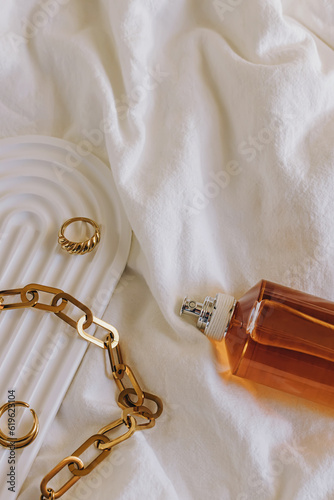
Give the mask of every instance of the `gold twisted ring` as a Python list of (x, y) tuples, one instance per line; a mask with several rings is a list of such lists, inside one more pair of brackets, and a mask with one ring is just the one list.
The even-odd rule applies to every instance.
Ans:
[[(76, 217), (68, 220), (63, 224), (59, 232), (58, 237), (58, 241), (62, 248), (71, 254), (85, 254), (91, 252), (98, 244), (100, 240), (100, 228), (96, 222), (91, 219), (83, 217)], [(93, 227), (95, 231), (94, 235), (90, 238), (82, 242), (74, 242), (67, 239), (64, 234), (66, 228), (71, 224), (78, 221), (85, 222), (89, 224)]]
[[(33, 442), (37, 435), (39, 430), (39, 423), (37, 415), (33, 409), (30, 409), (34, 420), (33, 426), (29, 433), (22, 437), (18, 438), (14, 438), (7, 436), (0, 430), (0, 443), (3, 447), (10, 448), (22, 448), (29, 445), (32, 441)], [(29, 408), (29, 404), (22, 401), (15, 401), (9, 402), (1, 406), (0, 411), (0, 417), (7, 411), (11, 409), (15, 406), (19, 406)]]

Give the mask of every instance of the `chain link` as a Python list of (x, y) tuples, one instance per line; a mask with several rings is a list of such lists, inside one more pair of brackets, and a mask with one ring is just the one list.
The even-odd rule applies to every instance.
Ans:
[[(75, 467), (74, 463), (70, 463), (68, 466), (73, 475), (81, 477), (86, 475), (90, 473), (95, 467), (109, 455), (112, 449), (108, 447), (106, 448), (102, 448), (102, 452), (87, 466), (81, 469)], [(85, 451), (93, 444), (97, 442), (98, 443), (102, 443), (106, 444), (110, 442), (108, 438), (100, 433), (93, 435), (82, 444), (76, 451), (72, 453), (72, 456), (78, 457)]]
[[(87, 475), (110, 454), (113, 448), (131, 437), (135, 431), (151, 428), (155, 425), (155, 421), (161, 414), (163, 410), (163, 403), (159, 397), (142, 390), (131, 368), (124, 363), (119, 343), (119, 335), (117, 329), (98, 318), (94, 317), (90, 309), (72, 296), (59, 289), (37, 284), (30, 284), (22, 288), (0, 291), (0, 311), (6, 310), (32, 307), (53, 313), (76, 329), (79, 335), (86, 340), (108, 351), (113, 378), (120, 392), (117, 403), (122, 410), (122, 416), (104, 427), (98, 432), (85, 441), (77, 450), (57, 464), (43, 479), (40, 486), (41, 492), (40, 500), (54, 500), (59, 498), (65, 493), (82, 477)], [(72, 477), (60, 488), (56, 491), (47, 484), (61, 471), (67, 466)], [(79, 456), (94, 444), (100, 454), (86, 466)], [(85, 330), (94, 323), (109, 332), (103, 341), (89, 334)], [(77, 322), (63, 312), (69, 302), (85, 313)], [(54, 295), (50, 305), (40, 302), (38, 292), (44, 292)], [(111, 439), (105, 435), (123, 426), (127, 430), (119, 436)], [(3, 297), (19, 295), (22, 302), (12, 303), (6, 303)], [(156, 406), (155, 412), (145, 405), (145, 401), (152, 401)], [(125, 375), (131, 386), (126, 388), (124, 384)], [(139, 425), (137, 418), (147, 420)], [(136, 396), (136, 401), (131, 400), (130, 396)], [(31, 299), (27, 298), (27, 294), (31, 294)]]
[[(65, 299), (73, 305), (80, 309), (85, 313), (86, 317), (86, 321), (83, 326), (87, 329), (93, 322), (93, 317), (92, 313), (89, 308), (69, 294), (64, 292), (61, 292), (54, 296), (51, 306), (56, 306), (60, 299)], [(56, 316), (57, 316), (70, 325), (76, 329), (77, 327), (77, 322), (61, 311), (55, 312)]]
[[(136, 407), (136, 404), (132, 402), (129, 396), (131, 394), (136, 395), (134, 388), (127, 388), (122, 391), (119, 395), (117, 402), (119, 407), (122, 409), (128, 408), (132, 408)], [(156, 405), (157, 409), (155, 413), (150, 410), (152, 418), (156, 419), (162, 414), (163, 408), (163, 404), (161, 400), (158, 396), (145, 392), (143, 392), (144, 397), (144, 401), (146, 400), (153, 401)]]
[[(28, 299), (22, 300), (22, 295), (23, 289), (19, 288), (20, 289), (16, 289), (0, 291), (0, 299), (1, 297), (0, 306), (0, 311), (4, 310), (25, 308), (34, 306), (38, 302), (39, 296), (38, 291), (29, 291), (32, 295), (32, 297), (29, 301)], [(21, 297), (21, 302), (17, 303), (5, 303), (3, 296), (14, 296), (19, 294)]]
[[(45, 292), (54, 295), (56, 295), (62, 292), (62, 290), (55, 288), (42, 285), (34, 284), (29, 284), (22, 289), (20, 294), (22, 302), (27, 302), (27, 293), (32, 293), (38, 291)], [(58, 305), (50, 305), (44, 304), (38, 301), (37, 303), (32, 305), (37, 309), (39, 309), (56, 313), (60, 312), (66, 307), (68, 300), (63, 298), (61, 303)], [(1, 296), (1, 291), (0, 294)]]
[[(107, 347), (104, 341), (97, 338), (91, 335), (84, 331), (84, 326), (87, 319), (87, 315), (83, 315), (78, 321), (76, 325), (77, 331), (82, 338), (104, 349)], [(113, 346), (117, 346), (119, 341), (119, 335), (117, 329), (111, 325), (93, 316), (93, 323), (107, 330), (109, 334), (112, 334), (112, 339), (111, 341)], [(110, 335), (107, 336), (111, 338)]]

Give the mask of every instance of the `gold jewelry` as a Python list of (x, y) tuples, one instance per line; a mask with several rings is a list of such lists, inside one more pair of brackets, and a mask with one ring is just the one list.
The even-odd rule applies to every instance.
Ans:
[[(41, 490), (40, 500), (54, 500), (59, 498), (81, 478), (91, 473), (99, 463), (103, 461), (112, 451), (113, 447), (125, 441), (133, 435), (135, 431), (141, 431), (153, 427), (157, 418), (162, 414), (163, 404), (159, 397), (143, 391), (138, 382), (131, 368), (124, 361), (119, 343), (119, 335), (117, 329), (111, 325), (94, 316), (90, 309), (72, 296), (56, 288), (35, 284), (29, 284), (25, 288), (0, 291), (0, 299), (12, 295), (20, 295), (24, 308), (39, 308), (53, 313), (61, 319), (75, 328), (79, 334), (88, 342), (96, 344), (103, 350), (107, 350), (109, 359), (112, 376), (120, 392), (118, 399), (118, 404), (122, 410), (121, 416), (90, 437), (76, 450), (57, 464), (43, 479), (40, 486)], [(56, 491), (48, 485), (49, 481), (57, 475), (67, 465), (72, 474), (71, 478)], [(88, 448), (94, 446), (101, 452), (87, 466), (80, 457)], [(72, 304), (86, 313), (78, 321), (64, 312), (66, 306)], [(103, 341), (96, 338), (86, 332), (93, 323), (108, 333)], [(39, 291), (47, 292), (54, 295), (51, 303), (39, 302)], [(155, 403), (156, 411), (154, 412), (146, 405), (146, 401)], [(147, 421), (139, 425), (137, 418), (145, 419)], [(6, 446), (10, 440), (7, 436), (3, 436)], [(29, 443), (22, 444), (28, 437), (24, 436), (20, 441), (22, 446)], [(33, 300), (27, 301), (27, 293), (33, 296)], [(5, 404), (0, 410), (0, 418), (5, 409)], [(116, 437), (107, 436), (107, 432), (112, 434), (114, 430)], [(2, 302), (0, 308), (6, 306), (6, 302)], [(34, 435), (34, 427), (29, 435)], [(119, 432), (119, 427), (123, 427), (123, 432)], [(28, 407), (27, 403), (17, 402), (22, 404)], [(15, 307), (19, 307), (16, 302)]]
[[(0, 443), (3, 447), (10, 448), (22, 448), (29, 445), (36, 437), (38, 433), (39, 429), (39, 423), (37, 415), (33, 409), (29, 409), (34, 419), (34, 423), (32, 428), (29, 433), (24, 436), (20, 438), (14, 438), (7, 436), (0, 430)], [(0, 411), (0, 417), (7, 411), (11, 410), (13, 407), (18, 406), (29, 408), (29, 404), (22, 401), (15, 401), (9, 402), (1, 406)]]
[[(63, 224), (59, 232), (58, 237), (58, 242), (62, 248), (71, 254), (85, 254), (91, 252), (98, 244), (100, 240), (100, 228), (96, 222), (91, 219), (83, 217), (76, 217), (68, 220)], [(95, 232), (93, 236), (87, 240), (80, 242), (74, 242), (67, 239), (64, 234), (65, 229), (71, 224), (78, 221), (89, 223), (94, 228)]]

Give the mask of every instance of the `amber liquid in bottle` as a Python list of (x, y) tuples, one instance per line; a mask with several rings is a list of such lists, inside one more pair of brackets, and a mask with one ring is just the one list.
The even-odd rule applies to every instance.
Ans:
[[(268, 281), (262, 280), (237, 302), (225, 336), (225, 343), (232, 374), (329, 406), (334, 406), (334, 303)], [(219, 342), (219, 349), (224, 348), (224, 342)]]
[(217, 294), (216, 298), (207, 297), (202, 305), (186, 297), (182, 305), (181, 312), (197, 316), (197, 327), (213, 341), (219, 358), (227, 351), (230, 367), (233, 374), (334, 408), (334, 303), (296, 290), (263, 280), (250, 290), (237, 302), (229, 295)]

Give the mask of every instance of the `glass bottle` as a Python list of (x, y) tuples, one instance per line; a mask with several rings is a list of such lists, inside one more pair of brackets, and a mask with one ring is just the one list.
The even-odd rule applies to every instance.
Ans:
[(215, 299), (207, 297), (203, 304), (185, 298), (181, 311), (197, 316), (199, 329), (212, 340), (218, 350), (224, 349), (224, 339), (230, 367), (233, 374), (328, 406), (334, 406), (334, 303), (266, 280), (262, 280), (237, 301), (231, 296), (218, 293)]

